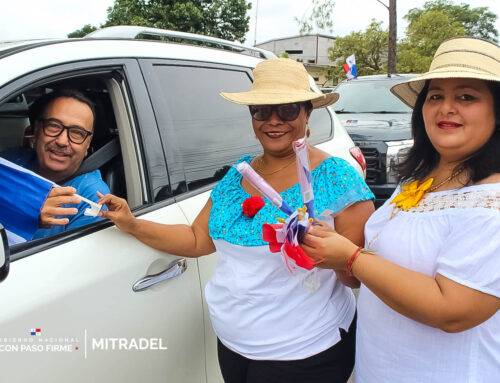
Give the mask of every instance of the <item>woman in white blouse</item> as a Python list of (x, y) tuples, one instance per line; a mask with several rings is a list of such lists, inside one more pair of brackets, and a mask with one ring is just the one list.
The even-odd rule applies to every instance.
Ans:
[(306, 237), (303, 248), (311, 257), (324, 260), (320, 266), (353, 275), (362, 283), (358, 301), (358, 322), (356, 356), (356, 382), (499, 382), (500, 376), (500, 215), (500, 46), (485, 40), (462, 37), (444, 41), (434, 56), (429, 72), (393, 88), (392, 92), (413, 108), (412, 127), (414, 145), (398, 168), (402, 185), (391, 199), (371, 216), (365, 227), (365, 248), (361, 249), (342, 236), (322, 226), (315, 226)]

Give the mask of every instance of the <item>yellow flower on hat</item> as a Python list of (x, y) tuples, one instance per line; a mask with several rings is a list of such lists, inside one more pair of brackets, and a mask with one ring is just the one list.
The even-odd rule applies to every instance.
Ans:
[(398, 207), (406, 211), (408, 211), (411, 207), (418, 206), (422, 198), (427, 191), (431, 186), (433, 182), (433, 178), (429, 178), (428, 180), (419, 185), (419, 181), (417, 180), (409, 184), (403, 185), (403, 191), (396, 196), (391, 202), (395, 204), (397, 208)]

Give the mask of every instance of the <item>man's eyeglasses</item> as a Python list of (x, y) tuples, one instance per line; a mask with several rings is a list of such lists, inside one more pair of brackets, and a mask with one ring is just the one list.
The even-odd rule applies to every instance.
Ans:
[(249, 108), (252, 118), (258, 121), (265, 121), (269, 119), (275, 110), (279, 118), (283, 121), (293, 121), (299, 117), (302, 102), (301, 104), (299, 101), (298, 103), (294, 103), (273, 105), (250, 105)]
[(64, 125), (56, 120), (50, 119), (41, 119), (44, 135), (51, 137), (58, 137), (66, 129), (68, 132), (68, 138), (72, 143), (77, 144), (82, 144), (87, 138), (87, 137), (92, 135), (93, 133), (86, 130), (82, 128), (76, 127), (69, 127)]

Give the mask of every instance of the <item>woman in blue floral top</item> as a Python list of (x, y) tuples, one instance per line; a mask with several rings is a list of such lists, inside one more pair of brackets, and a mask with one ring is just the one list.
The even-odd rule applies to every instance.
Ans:
[[(134, 218), (124, 200), (108, 194), (100, 200), (110, 208), (102, 214), (113, 220), (117, 226), (152, 247), (173, 254), (195, 258), (218, 251), (219, 258), (215, 273), (207, 284), (205, 292), (213, 326), (218, 338), (218, 354), (221, 371), (225, 381), (230, 383), (297, 382), (307, 383), (346, 382), (352, 371), (354, 360), (355, 328), (355, 300), (350, 288), (359, 286), (358, 280), (330, 270), (297, 268), (291, 273), (285, 265), (281, 253), (272, 253), (262, 238), (262, 226), (266, 223), (275, 223), (286, 216), (266, 198), (257, 198), (257, 204), (252, 204), (251, 196), (261, 196), (233, 166), (218, 184), (192, 226), (159, 224)], [(245, 161), (276, 190), (293, 210), (302, 206), (293, 142), (305, 136), (308, 119), (313, 109), (325, 107), (339, 99), (337, 94), (322, 95), (310, 91), (308, 75), (303, 65), (292, 60), (279, 58), (258, 63), (254, 71), (254, 82), (250, 92), (220, 94), (230, 101), (249, 106), (254, 131), (263, 148), (263, 154), (257, 157), (243, 156), (237, 163)], [(308, 145), (316, 217), (327, 210), (336, 211), (338, 202), (347, 198), (350, 206), (335, 215), (334, 224), (337, 231), (359, 245), (364, 243), (364, 224), (373, 211), (372, 194), (359, 174), (343, 159), (332, 157), (317, 148)], [(318, 282), (315, 289), (306, 288), (303, 283), (312, 273)]]

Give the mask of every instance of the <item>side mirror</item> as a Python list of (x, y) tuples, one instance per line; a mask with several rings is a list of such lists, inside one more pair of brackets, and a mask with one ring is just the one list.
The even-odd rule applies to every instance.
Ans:
[(0, 282), (4, 280), (7, 276), (9, 272), (10, 255), (10, 251), (6, 231), (2, 224), (0, 224)]

